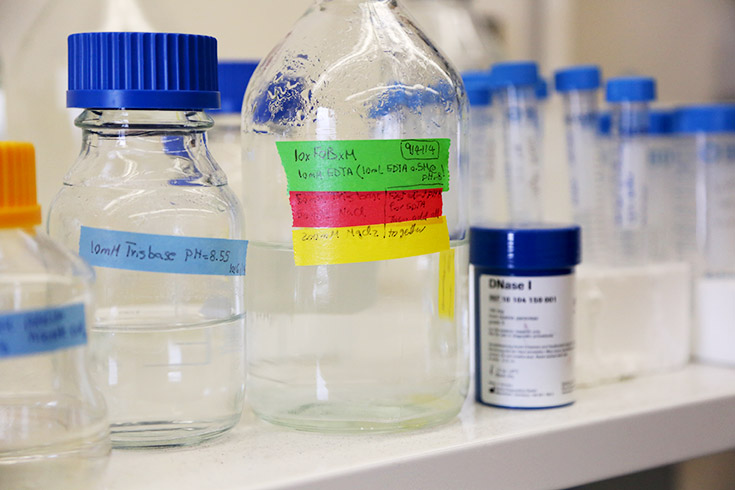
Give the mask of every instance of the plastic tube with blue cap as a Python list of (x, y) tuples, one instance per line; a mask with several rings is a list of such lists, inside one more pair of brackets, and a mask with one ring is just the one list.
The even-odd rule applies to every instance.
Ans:
[(607, 80), (606, 99), (611, 107), (611, 130), (615, 145), (614, 164), (615, 212), (614, 254), (616, 263), (644, 263), (649, 259), (647, 230), (648, 218), (648, 207), (647, 146), (646, 137), (649, 126), (649, 103), (656, 98), (656, 85), (654, 79), (646, 77), (620, 77)]
[(692, 183), (691, 195), (696, 197), (696, 230), (699, 266), (696, 291), (698, 320), (695, 324), (692, 349), (694, 358), (700, 361), (721, 364), (735, 365), (735, 240), (735, 200), (733, 193), (735, 182), (735, 104), (712, 104), (685, 107), (678, 110), (675, 117), (675, 127), (684, 148), (682, 152), (687, 165), (696, 170), (696, 194)]
[(209, 131), (208, 140), (211, 151), (227, 175), (229, 187), (235, 192), (240, 202), (243, 202), (241, 145), (240, 140), (240, 116), (244, 94), (250, 79), (258, 64), (258, 61), (246, 60), (232, 60), (218, 62), (218, 75), (221, 98), (221, 109), (207, 111), (212, 117), (214, 121), (214, 127)]
[(489, 71), (470, 71), (462, 75), (470, 106), (470, 152), (469, 156), (470, 180), (470, 221), (472, 225), (496, 222), (507, 214), (505, 203), (502, 198), (504, 194), (498, 187), (498, 180), (502, 174), (498, 170), (498, 148), (495, 125), (493, 119), (492, 92), (491, 76)]
[(555, 90), (561, 94), (563, 101), (567, 148), (567, 154), (572, 212), (574, 221), (581, 226), (585, 234), (585, 259), (594, 261), (598, 257), (600, 236), (599, 230), (601, 207), (601, 184), (602, 174), (600, 166), (600, 156), (598, 146), (598, 90), (600, 86), (600, 69), (594, 65), (579, 65), (558, 70), (555, 74)]
[(491, 71), (494, 88), (493, 94), (502, 127), (509, 219), (511, 223), (542, 222), (541, 168), (540, 151), (540, 131), (536, 89), (539, 80), (537, 63), (529, 61), (514, 61), (494, 64)]
[(650, 111), (648, 136), (647, 171), (649, 186), (648, 215), (648, 236), (649, 256), (654, 261), (676, 260), (682, 257), (683, 249), (680, 219), (687, 213), (694, 213), (693, 209), (690, 205), (686, 211), (684, 205), (688, 198), (684, 188), (687, 178), (684, 174), (685, 170), (682, 166), (675, 147), (673, 122), (674, 110), (659, 109)]

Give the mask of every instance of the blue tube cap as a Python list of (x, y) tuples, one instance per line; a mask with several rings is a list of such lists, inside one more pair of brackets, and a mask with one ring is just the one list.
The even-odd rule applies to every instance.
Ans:
[(611, 114), (608, 112), (604, 112), (599, 114), (598, 119), (598, 133), (603, 136), (609, 136), (611, 133)]
[(682, 133), (694, 133), (699, 132), (712, 133), (735, 132), (735, 104), (712, 104), (710, 105), (703, 105), (683, 107), (676, 111), (674, 118), (674, 126), (676, 131)]
[(569, 269), (581, 262), (581, 232), (579, 226), (534, 225), (527, 227), (499, 228), (486, 228), (472, 227), (470, 233), (470, 263), (476, 266), (495, 269), (512, 269), (528, 271), (535, 270)]
[(540, 101), (545, 101), (548, 97), (548, 85), (545, 79), (540, 76), (535, 90), (536, 97)]
[(503, 62), (494, 64), (491, 69), (491, 74), (493, 85), (496, 89), (511, 86), (536, 86), (539, 78), (537, 63), (530, 61), (514, 61), (510, 62)]
[(217, 57), (217, 40), (209, 36), (167, 33), (115, 32), (92, 32), (69, 35), (68, 42), (69, 49), (67, 107), (102, 109), (136, 109), (197, 110), (217, 108), (221, 105), (218, 90)]
[(245, 92), (248, 84), (259, 62), (247, 60), (249, 61), (220, 61), (218, 65), (218, 70), (219, 88), (221, 95), (221, 109), (209, 111), (213, 113), (240, 113)]
[(561, 69), (555, 72), (555, 87), (556, 91), (561, 93), (580, 90), (594, 90), (599, 88), (601, 84), (601, 76), (599, 67), (595, 65), (579, 65)]
[(606, 100), (609, 102), (644, 102), (656, 100), (656, 84), (654, 79), (649, 77), (615, 77), (607, 80), (606, 89)]
[(489, 71), (469, 71), (462, 74), (462, 77), (468, 97), (471, 106), (484, 106), (491, 105), (492, 101), (492, 79)]
[(671, 135), (674, 131), (674, 111), (670, 110), (651, 110), (649, 113), (649, 126), (648, 133), (652, 135)]

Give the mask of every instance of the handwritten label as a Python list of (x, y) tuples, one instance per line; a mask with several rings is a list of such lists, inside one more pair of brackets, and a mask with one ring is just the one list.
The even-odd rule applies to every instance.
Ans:
[(0, 359), (53, 351), (83, 345), (87, 342), (84, 305), (80, 303), (66, 306), (24, 311), (6, 314), (0, 314)]
[(247, 241), (226, 239), (149, 234), (102, 229), (83, 226), (81, 230), (79, 249), (80, 255), (94, 266), (137, 271), (186, 274), (236, 276), (245, 275)]
[(450, 138), (438, 139), (306, 141), (281, 141), (276, 144), (287, 178), (289, 191), (378, 191), (440, 188), (444, 191), (449, 190), (449, 173), (448, 169)]
[(455, 251), (451, 249), (440, 252), (439, 262), (438, 308), (439, 317), (454, 321), (455, 309)]
[(417, 220), (442, 216), (442, 189), (420, 189), (407, 191), (361, 192), (290, 192), (290, 199), (294, 227), (341, 227)]
[(445, 216), (430, 219), (373, 225), (332, 228), (299, 228), (292, 230), (296, 266), (363, 262), (393, 259), (434, 253), (449, 249), (449, 235)]

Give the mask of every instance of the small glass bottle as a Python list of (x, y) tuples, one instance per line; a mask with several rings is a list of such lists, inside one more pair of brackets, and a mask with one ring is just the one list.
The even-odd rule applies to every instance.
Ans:
[(68, 250), (34, 228), (41, 223), (41, 210), (37, 203), (34, 148), (30, 143), (0, 142), (0, 489), (46, 488), (96, 488), (110, 450), (109, 436), (104, 400), (90, 381), (87, 350), (87, 325), (91, 323), (91, 286), (94, 276), (90, 267)]
[(208, 132), (207, 139), (210, 150), (220, 164), (227, 177), (228, 185), (242, 202), (242, 171), (240, 119), (243, 98), (245, 91), (253, 72), (257, 66), (258, 61), (220, 61), (218, 65), (218, 77), (221, 96), (221, 106), (219, 110), (210, 110), (206, 111), (214, 121), (214, 127)]
[(243, 174), (249, 255), (246, 295), (248, 314), (248, 398), (256, 414), (266, 420), (304, 430), (353, 432), (402, 430), (440, 423), (456, 416), (466, 396), (468, 382), (467, 233), (465, 140), (467, 101), (459, 75), (420, 32), (395, 0), (318, 0), (294, 27), (289, 35), (261, 62), (248, 86), (243, 105)]
[(80, 253), (95, 268), (97, 301), (92, 331), (97, 379), (109, 405), (113, 445), (120, 447), (191, 445), (226, 431), (235, 424), (241, 415), (244, 383), (244, 333), (243, 280), (246, 245), (241, 239), (242, 217), (239, 203), (227, 184), (226, 177), (207, 149), (205, 134), (213, 122), (202, 110), (218, 106), (216, 39), (205, 36), (157, 33), (84, 33), (70, 36), (68, 106), (86, 108), (75, 122), (83, 131), (82, 151), (51, 206), (48, 225), (50, 234)]

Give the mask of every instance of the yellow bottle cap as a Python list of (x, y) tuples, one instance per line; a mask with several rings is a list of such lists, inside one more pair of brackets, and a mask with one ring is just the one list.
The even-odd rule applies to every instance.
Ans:
[(41, 223), (41, 208), (37, 201), (35, 165), (35, 152), (32, 143), (0, 141), (0, 228), (10, 228), (31, 227)]

